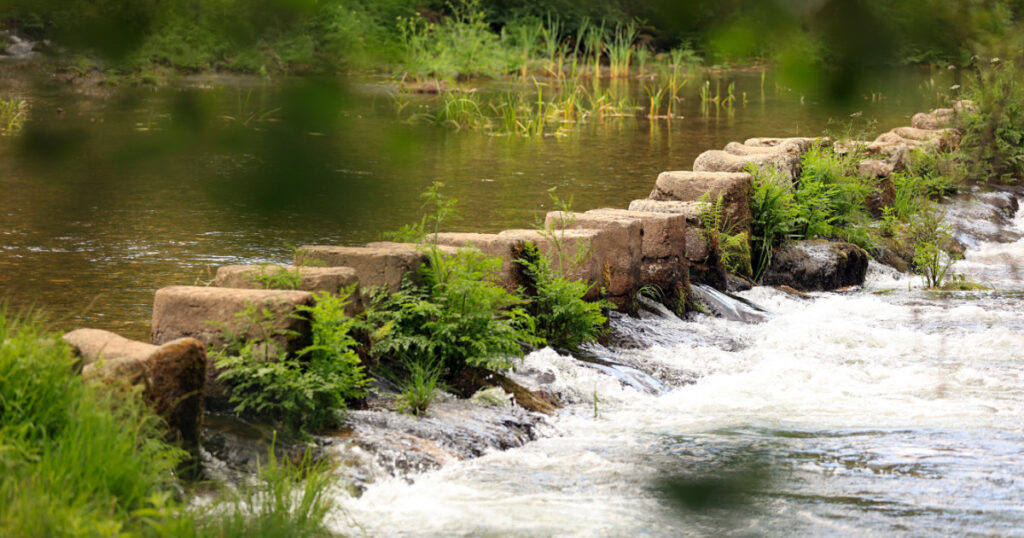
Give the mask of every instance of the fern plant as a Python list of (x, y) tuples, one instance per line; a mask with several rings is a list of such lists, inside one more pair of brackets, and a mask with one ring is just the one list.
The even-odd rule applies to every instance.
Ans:
[[(347, 406), (347, 401), (365, 396), (365, 388), (368, 381), (355, 351), (356, 341), (349, 335), (356, 322), (345, 314), (345, 307), (353, 288), (347, 288), (338, 297), (325, 292), (316, 293), (316, 305), (300, 307), (300, 313), (310, 316), (313, 343), (293, 356), (273, 346), (274, 339), (285, 332), (272, 327), (273, 313), (253, 304), (237, 315), (242, 331), (229, 337), (228, 345), (210, 355), (221, 372), (217, 379), (225, 384), (235, 413), (258, 416), (282, 423), (293, 430), (314, 432), (336, 425), (340, 414)], [(240, 335), (258, 333), (256, 338), (245, 338)]]
[(701, 236), (704, 240), (710, 252), (718, 252), (723, 266), (731, 273), (746, 276), (752, 276), (749, 240), (749, 236), (746, 232), (732, 233), (736, 227), (736, 223), (731, 223), (727, 221), (724, 210), (724, 199), (721, 194), (711, 202), (709, 191), (699, 198), (700, 208)]

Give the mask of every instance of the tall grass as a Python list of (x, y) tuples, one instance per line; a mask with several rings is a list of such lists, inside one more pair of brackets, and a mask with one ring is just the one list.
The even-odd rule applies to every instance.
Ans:
[(142, 531), (152, 526), (144, 514), (168, 504), (175, 468), (186, 453), (163, 442), (162, 423), (146, 408), (137, 391), (85, 382), (77, 375), (77, 360), (58, 336), (46, 332), (39, 317), (10, 315), (0, 306), (0, 534), (10, 536), (107, 535)]
[(0, 134), (6, 135), (15, 133), (21, 130), (28, 115), (29, 107), (28, 102), (24, 99), (16, 97), (6, 99), (0, 99)]
[(278, 462), (272, 454), (256, 478), (203, 507), (188, 508), (177, 498), (176, 469), (187, 453), (164, 442), (164, 424), (145, 406), (138, 389), (83, 380), (79, 374), (80, 364), (58, 335), (48, 332), (40, 315), (14, 316), (0, 304), (0, 536), (327, 536), (324, 518), (333, 505), (327, 495), (332, 481), (323, 464), (313, 464), (308, 455), (299, 465)]
[(612, 78), (624, 78), (629, 76), (631, 60), (634, 52), (634, 44), (638, 34), (636, 24), (632, 22), (617, 26), (611, 40), (606, 45), (609, 62), (609, 76)]

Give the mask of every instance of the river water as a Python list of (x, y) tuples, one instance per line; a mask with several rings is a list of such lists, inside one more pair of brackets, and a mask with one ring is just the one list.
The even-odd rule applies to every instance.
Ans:
[[(548, 349), (527, 356), (521, 368), (552, 373), (554, 391), (571, 403), (552, 420), (556, 433), (520, 448), (490, 454), (410, 477), (379, 480), (357, 499), (341, 494), (336, 529), (356, 535), (416, 536), (939, 535), (1024, 535), (1024, 277), (1024, 240), (1011, 243), (983, 243), (953, 269), (994, 286), (994, 291), (942, 294), (922, 291), (920, 280), (873, 265), (864, 291), (846, 294), (822, 293), (805, 300), (763, 286), (740, 294), (773, 313), (772, 319), (756, 325), (703, 316), (689, 322), (672, 318), (618, 319), (616, 333), (637, 333), (636, 340), (647, 343), (633, 349), (596, 350), (613, 360), (639, 366), (667, 385), (664, 393), (652, 394)], [(1023, 210), (1012, 225), (1024, 232)]]

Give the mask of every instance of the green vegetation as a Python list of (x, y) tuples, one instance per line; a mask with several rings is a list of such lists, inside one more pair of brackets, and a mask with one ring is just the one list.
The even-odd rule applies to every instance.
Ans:
[[(230, 537), (320, 537), (335, 536), (326, 526), (325, 519), (334, 506), (330, 492), (334, 480), (325, 461), (314, 461), (308, 449), (298, 463), (278, 459), (271, 446), (266, 462), (258, 468), (255, 481), (239, 483), (234, 490), (224, 492), (219, 500), (210, 507), (208, 514), (199, 514), (194, 533), (200, 535)], [(183, 536), (192, 523), (186, 519), (183, 526), (180, 521), (176, 527), (165, 528), (158, 534)]]
[(290, 270), (282, 266), (266, 264), (259, 264), (257, 273), (250, 273), (248, 276), (250, 280), (264, 289), (273, 289), (294, 290), (298, 289), (302, 282), (302, 273), (296, 268)]
[(602, 312), (615, 307), (608, 301), (587, 302), (583, 299), (590, 290), (591, 284), (581, 281), (568, 279), (551, 267), (552, 261), (541, 253), (533, 244), (527, 244), (521, 257), (516, 261), (524, 267), (524, 272), (531, 283), (531, 287), (527, 309), (533, 316), (537, 335), (553, 347), (574, 350), (583, 344), (594, 342), (606, 332), (607, 319)]
[(1021, 58), (1019, 52), (1009, 59), (976, 63), (974, 75), (968, 79), (964, 96), (973, 103), (973, 107), (968, 107), (959, 113), (958, 117), (963, 134), (961, 144), (972, 176), (984, 180), (1008, 183), (1017, 183), (1024, 179), (1024, 76), (1017, 65)]
[(152, 527), (146, 513), (169, 505), (174, 469), (186, 454), (162, 441), (161, 422), (147, 410), (137, 391), (83, 382), (76, 372), (76, 360), (59, 336), (45, 332), (39, 319), (10, 317), (0, 306), (0, 534), (13, 536), (82, 535), (106, 535), (141, 531)]
[(5, 135), (17, 133), (21, 130), (28, 115), (29, 107), (28, 102), (21, 98), (14, 97), (7, 99), (0, 99), (0, 135)]
[(702, 227), (700, 234), (704, 240), (710, 252), (719, 252), (720, 261), (728, 272), (749, 277), (753, 275), (750, 246), (750, 239), (746, 232), (732, 233), (735, 229), (737, 223), (727, 222), (725, 218), (723, 197), (720, 195), (713, 201), (709, 199), (709, 192), (700, 198), (701, 206), (700, 220)]
[(187, 455), (164, 441), (163, 423), (147, 409), (136, 389), (82, 380), (78, 373), (78, 361), (57, 334), (49, 333), (38, 316), (12, 316), (0, 305), (0, 534), (7, 536), (253, 536), (326, 536), (324, 517), (333, 504), (327, 494), (330, 478), (323, 464), (313, 464), (308, 456), (297, 466), (270, 458), (253, 482), (239, 485), (237, 492), (223, 491), (206, 507), (187, 507), (176, 498), (175, 470)]
[(217, 366), (223, 370), (218, 379), (225, 384), (235, 411), (240, 414), (256, 415), (279, 422), (296, 431), (318, 431), (335, 425), (348, 400), (364, 397), (367, 380), (355, 350), (356, 341), (350, 334), (357, 321), (344, 313), (352, 289), (347, 289), (337, 296), (324, 292), (317, 293), (315, 306), (301, 308), (302, 313), (310, 317), (313, 343), (292, 356), (277, 347), (276, 339), (287, 336), (287, 332), (274, 327), (275, 314), (268, 309), (253, 305), (237, 315), (240, 329), (236, 334), (229, 334), (224, 348), (210, 353)]
[(906, 170), (890, 174), (894, 197), (882, 207), (876, 207), (874, 218), (869, 209), (869, 199), (886, 186), (858, 174), (854, 164), (863, 156), (856, 151), (846, 155), (835, 154), (831, 148), (815, 147), (803, 155), (801, 180), (793, 186), (782, 173), (770, 168), (747, 167), (753, 178), (751, 240), (754, 278), (759, 279), (771, 262), (772, 250), (790, 240), (820, 238), (839, 239), (853, 243), (873, 254), (885, 249), (925, 276), (930, 287), (940, 286), (956, 256), (948, 231), (941, 227), (941, 216), (935, 221), (934, 200), (958, 191), (965, 180), (964, 158), (960, 153), (920, 148), (910, 152)]
[(929, 288), (937, 288), (942, 286), (953, 263), (961, 257), (954, 250), (952, 243), (952, 229), (942, 221), (944, 216), (940, 211), (930, 210), (923, 213), (914, 223), (912, 227), (912, 233), (915, 240), (913, 244), (913, 262), (916, 270), (925, 277), (926, 283)]

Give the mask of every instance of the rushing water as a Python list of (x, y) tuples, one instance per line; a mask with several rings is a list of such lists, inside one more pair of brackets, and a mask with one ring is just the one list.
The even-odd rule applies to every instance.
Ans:
[[(762, 88), (759, 72), (719, 74), (722, 89), (736, 81), (736, 110), (702, 112), (697, 92), (701, 78), (691, 79), (682, 91), (681, 119), (609, 118), (593, 121), (564, 135), (529, 139), (397, 122), (386, 80), (351, 83), (202, 78), (160, 89), (55, 86), (49, 76), (31, 85), (27, 70), (0, 71), (0, 93), (25, 95), (33, 104), (25, 135), (0, 141), (0, 295), (17, 307), (42, 306), (68, 328), (84, 325), (113, 330), (146, 340), (153, 292), (161, 286), (209, 281), (216, 265), (290, 260), (290, 247), (308, 243), (358, 244), (420, 219), (420, 193), (434, 181), (445, 181), (446, 193), (458, 199), (461, 217), (450, 224), (458, 231), (488, 231), (533, 226), (536, 217), (553, 208), (547, 190), (556, 186), (562, 198), (575, 197), (575, 208), (621, 207), (648, 194), (659, 171), (689, 168), (698, 153), (753, 136), (819, 135), (831, 120), (859, 112), (878, 121), (879, 130), (907, 124), (912, 113), (934, 107), (933, 75), (939, 88), (949, 83), (947, 74), (909, 71), (864, 89), (864, 98), (838, 109), (776, 87), (771, 74)], [(430, 96), (411, 96), (404, 118), (438, 98)], [(615, 90), (642, 102), (645, 93), (636, 81)], [(483, 86), (485, 92), (503, 91), (505, 82)], [(867, 95), (882, 92), (882, 101)]]
[[(598, 351), (651, 373), (672, 389), (664, 392), (646, 390), (548, 349), (528, 355), (522, 369), (551, 373), (551, 389), (571, 404), (552, 421), (557, 433), (519, 448), (454, 463), (407, 479), (380, 479), (356, 499), (342, 494), (336, 528), (358, 535), (493, 536), (870, 535), (1021, 535), (1024, 531), (1024, 277), (1024, 239), (1011, 243), (983, 243), (954, 268), (993, 285), (994, 291), (938, 295), (920, 290), (921, 281), (873, 265), (864, 291), (846, 294), (820, 293), (806, 300), (761, 286), (741, 295), (775, 314), (763, 323), (749, 324), (704, 316), (688, 322), (672, 318), (618, 319), (616, 333), (637, 333), (640, 348)], [(1014, 223), (1024, 232), (1024, 209)]]

